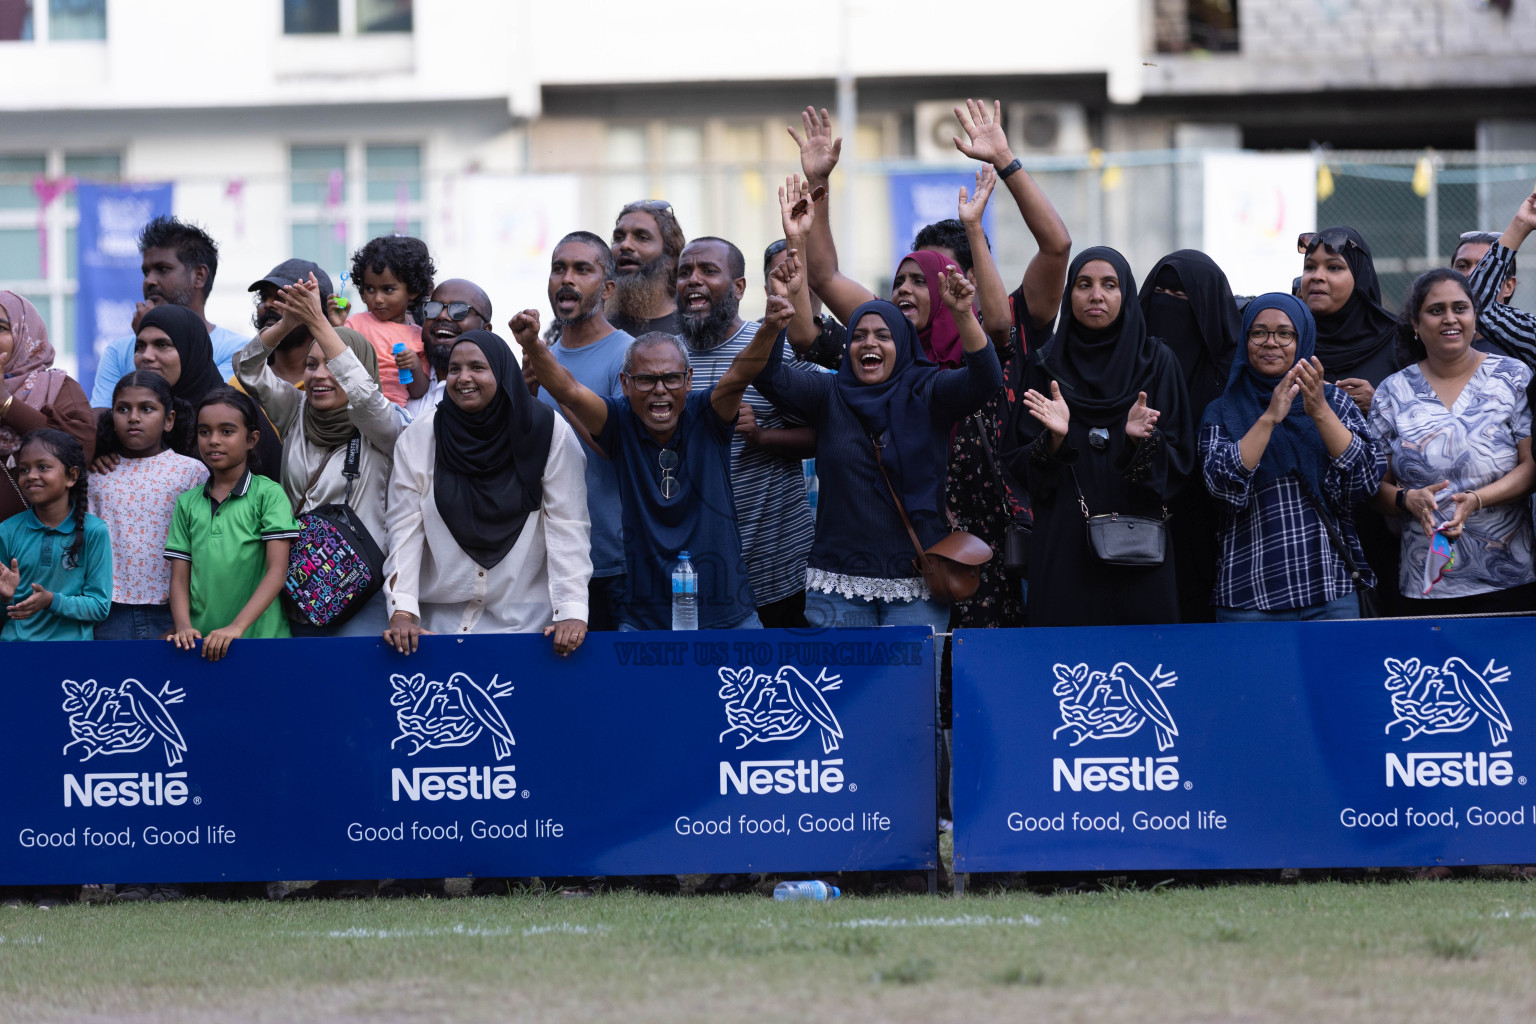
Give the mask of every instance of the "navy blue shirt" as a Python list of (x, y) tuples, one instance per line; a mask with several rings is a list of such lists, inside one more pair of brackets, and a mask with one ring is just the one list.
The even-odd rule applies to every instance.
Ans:
[(666, 447), (677, 451), (679, 466), (671, 475), (677, 482), (672, 498), (662, 497), (661, 447), (651, 438), (625, 398), (607, 397), (608, 418), (596, 443), (615, 464), (621, 498), (627, 578), (616, 616), (620, 623), (644, 630), (671, 629), (671, 573), (681, 551), (688, 550), (699, 577), (698, 625), (702, 629), (733, 627), (756, 610), (737, 531), (730, 467), (731, 445), (735, 423), (723, 421), (710, 404), (714, 388), (689, 393), (678, 427)]

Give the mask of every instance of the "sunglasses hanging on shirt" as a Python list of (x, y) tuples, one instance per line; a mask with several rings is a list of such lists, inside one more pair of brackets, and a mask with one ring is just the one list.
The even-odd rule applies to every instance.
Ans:
[(680, 464), (680, 458), (676, 450), (668, 448), (660, 451), (658, 455), (658, 465), (662, 473), (659, 485), (663, 499), (670, 499), (676, 496), (680, 489), (680, 482), (674, 475)]

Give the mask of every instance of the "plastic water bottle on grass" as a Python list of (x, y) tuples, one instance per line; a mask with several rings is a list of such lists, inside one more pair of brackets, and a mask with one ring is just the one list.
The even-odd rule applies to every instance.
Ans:
[(690, 554), (687, 550), (680, 552), (679, 559), (672, 572), (672, 627), (673, 631), (698, 629), (697, 597), (698, 593), (698, 576), (690, 560)]
[(841, 895), (840, 889), (817, 880), (805, 881), (782, 881), (776, 884), (774, 891), (774, 901), (825, 901), (838, 899)]

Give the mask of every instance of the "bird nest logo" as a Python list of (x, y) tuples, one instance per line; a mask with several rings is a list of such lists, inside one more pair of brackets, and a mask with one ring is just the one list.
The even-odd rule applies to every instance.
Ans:
[(1060, 698), (1058, 705), (1063, 724), (1053, 732), (1053, 739), (1069, 729), (1074, 736), (1071, 745), (1075, 746), (1084, 741), (1128, 737), (1136, 733), (1148, 720), (1152, 721), (1159, 751), (1165, 751), (1173, 746), (1178, 729), (1165, 702), (1158, 691), (1175, 685), (1178, 676), (1158, 665), (1150, 677), (1145, 677), (1128, 663), (1118, 662), (1108, 671), (1093, 670), (1085, 663), (1072, 666), (1059, 663), (1052, 667), (1056, 681), (1051, 692)]
[(838, 749), (843, 731), (824, 694), (840, 689), (842, 679), (837, 675), (829, 676), (823, 668), (814, 683), (793, 666), (781, 666), (773, 676), (748, 666), (740, 669), (720, 668), (718, 674), (722, 685), (717, 695), (726, 703), (724, 708), (729, 727), (718, 737), (721, 743), (730, 735), (736, 738), (738, 751), (753, 742), (787, 741), (799, 738), (814, 724), (820, 728), (823, 751), (829, 754)]
[(483, 688), (463, 672), (454, 672), (446, 682), (428, 681), (421, 672), (409, 677), (398, 674), (391, 675), (391, 704), (395, 709), (400, 733), (391, 743), (391, 749), (402, 743), (410, 744), (408, 755), (414, 755), (423, 750), (468, 746), (487, 730), (491, 735), (494, 753), (498, 761), (508, 757), (515, 742), (507, 721), (496, 701), (512, 693), (513, 685), (494, 676), (490, 684)]
[(184, 692), (165, 683), (157, 695), (135, 679), (126, 679), (118, 686), (100, 684), (92, 679), (83, 683), (65, 679), (61, 684), (66, 697), (61, 707), (67, 714), (72, 741), (62, 749), (65, 754), (79, 753), (81, 763), (99, 755), (133, 754), (144, 750), (157, 740), (161, 741), (168, 768), (181, 763), (188, 746), (167, 706), (183, 702)]
[(1405, 742), (1421, 735), (1464, 732), (1481, 718), (1486, 721), (1492, 744), (1498, 746), (1504, 744), (1513, 728), (1507, 713), (1491, 687), (1510, 680), (1509, 670), (1490, 661), (1481, 674), (1459, 657), (1450, 657), (1441, 665), (1425, 663), (1416, 658), (1403, 661), (1389, 658), (1384, 660), (1387, 677), (1385, 683), (1395, 717), (1384, 728), (1387, 735), (1398, 735)]

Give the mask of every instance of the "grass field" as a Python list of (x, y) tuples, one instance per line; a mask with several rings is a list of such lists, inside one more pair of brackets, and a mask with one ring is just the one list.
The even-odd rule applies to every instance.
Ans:
[(1241, 1021), (1522, 1022), (1536, 1020), (1536, 884), (1469, 879), (1456, 881), (1112, 890), (1088, 894), (852, 897), (828, 904), (776, 904), (764, 896), (661, 897), (619, 892), (577, 901), (535, 894), (476, 899), (343, 902), (125, 904), (0, 911), (0, 1018), (10, 1021), (696, 1021)]

